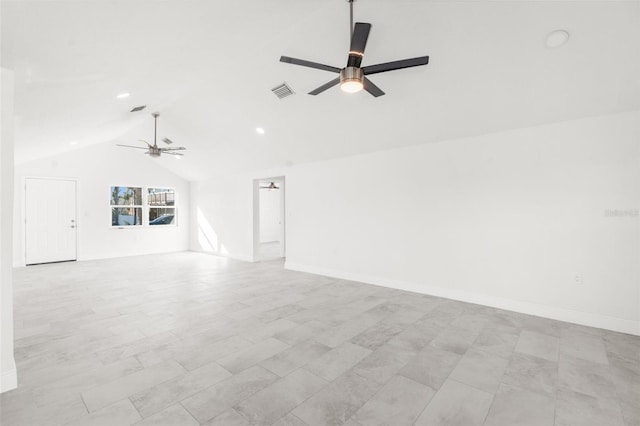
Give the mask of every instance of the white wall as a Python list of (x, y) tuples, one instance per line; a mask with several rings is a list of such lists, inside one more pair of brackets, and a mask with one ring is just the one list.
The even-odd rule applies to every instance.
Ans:
[[(296, 166), (262, 175), (287, 175), (287, 267), (489, 305), (589, 325), (640, 334), (640, 226), (637, 214), (640, 203), (640, 111), (572, 121)], [(209, 187), (203, 182), (194, 185), (193, 204), (206, 207), (202, 216), (211, 220), (230, 256), (247, 256), (251, 248), (251, 176), (236, 176), (223, 185)], [(618, 209), (622, 216), (611, 216), (609, 211)]]
[(191, 183), (191, 225), (190, 246), (191, 250), (226, 256), (242, 260), (252, 261), (254, 257), (253, 248), (253, 216), (252, 211), (253, 181), (249, 176), (241, 175), (217, 177), (213, 179)]
[(260, 243), (271, 242), (276, 242), (280, 240), (281, 236), (281, 190), (274, 190), (260, 189), (259, 195), (260, 221)]
[[(78, 260), (105, 258), (187, 250), (189, 246), (189, 196), (190, 190), (188, 182), (156, 163), (164, 161), (177, 161), (173, 158), (151, 158), (135, 150), (118, 147), (111, 142), (74, 150), (58, 156), (17, 165), (15, 170), (16, 206), (15, 211), (16, 225), (14, 229), (14, 263), (17, 267), (24, 264), (24, 178), (31, 176), (76, 178), (78, 182)], [(112, 185), (146, 186), (175, 188), (178, 226), (169, 226), (135, 227), (120, 229), (111, 227), (111, 219), (109, 205), (109, 190)]]
[[(288, 267), (454, 298), (627, 331), (640, 334), (640, 232), (638, 215), (640, 190), (640, 112), (560, 123), (307, 165), (299, 167), (288, 178), (288, 194)], [(608, 217), (606, 210), (622, 209), (632, 216)]]
[(0, 331), (0, 393), (17, 387), (17, 373), (13, 350), (13, 303), (12, 264), (12, 234), (14, 161), (13, 150), (14, 145), (13, 80), (13, 73), (1, 67), (0, 72), (1, 123), (0, 150), (0, 180), (1, 184), (0, 207), (0, 316), (1, 320)]

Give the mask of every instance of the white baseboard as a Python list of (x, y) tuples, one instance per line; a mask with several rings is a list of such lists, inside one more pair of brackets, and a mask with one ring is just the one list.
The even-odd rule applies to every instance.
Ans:
[(13, 359), (11, 360), (12, 368), (2, 372), (0, 376), (0, 393), (2, 393), (17, 388), (17, 370), (15, 365), (15, 361)]
[(571, 323), (635, 335), (640, 335), (640, 321), (634, 321), (550, 306), (534, 303), (521, 301), (434, 286), (430, 286), (414, 282), (410, 282), (381, 278), (307, 265), (285, 262), (286, 269), (360, 282), (429, 295), (497, 308)]
[(206, 251), (200, 250), (195, 250), (191, 249), (193, 250), (188, 250), (190, 251), (221, 257), (248, 262), (253, 262), (255, 261), (253, 257), (253, 256), (248, 255), (236, 254), (224, 254)]

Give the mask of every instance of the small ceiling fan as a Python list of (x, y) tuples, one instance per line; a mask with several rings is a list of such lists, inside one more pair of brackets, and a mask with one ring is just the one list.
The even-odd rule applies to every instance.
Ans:
[(269, 185), (265, 186), (260, 186), (260, 189), (274, 190), (278, 190), (280, 188), (279, 186), (274, 183), (276, 182), (270, 182)]
[(334, 79), (310, 92), (309, 95), (317, 95), (340, 83), (341, 89), (349, 93), (354, 93), (364, 89), (376, 98), (386, 94), (365, 76), (369, 75), (428, 64), (429, 56), (424, 56), (361, 67), (367, 41), (372, 24), (358, 22), (353, 25), (353, 0), (347, 0), (350, 5), (350, 29), (351, 43), (346, 67), (340, 68), (309, 61), (285, 56), (281, 56), (280, 62), (288, 63), (338, 73), (339, 77)]
[[(144, 149), (148, 151), (144, 153), (152, 157), (160, 157), (162, 153), (175, 156), (183, 156), (184, 154), (174, 151), (182, 151), (187, 149), (184, 147), (158, 147), (156, 139), (157, 135), (157, 120), (159, 113), (155, 112), (151, 114), (154, 118), (154, 144), (152, 145), (145, 141), (141, 140), (143, 142), (148, 146), (146, 147), (135, 146), (118, 144), (116, 145), (118, 146), (139, 149)], [(161, 139), (168, 145), (174, 143), (170, 139), (166, 138)]]

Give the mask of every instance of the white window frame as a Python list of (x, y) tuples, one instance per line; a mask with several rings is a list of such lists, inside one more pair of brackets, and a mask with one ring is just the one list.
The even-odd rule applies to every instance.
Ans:
[[(109, 221), (111, 229), (137, 229), (145, 227), (144, 206), (145, 205), (144, 192), (145, 188), (142, 186), (136, 185), (109, 185), (109, 198), (108, 202), (109, 206)], [(111, 220), (112, 208), (141, 208), (141, 223), (138, 225), (130, 225), (126, 226), (122, 225), (113, 225)], [(112, 199), (111, 189), (112, 187), (127, 188), (140, 188), (141, 192), (141, 204), (127, 205), (115, 205), (111, 203)]]
[[(179, 195), (174, 187), (158, 185), (154, 186), (136, 185), (116, 185), (114, 184), (109, 186), (109, 198), (108, 202), (109, 212), (109, 228), (118, 230), (125, 229), (146, 229), (167, 228), (178, 227), (178, 219), (177, 215)], [(142, 208), (142, 223), (139, 225), (131, 225), (127, 226), (117, 225), (111, 225), (111, 209), (114, 207), (127, 207)], [(142, 191), (141, 197), (142, 201), (142, 205), (121, 206), (111, 204), (111, 188), (116, 186), (130, 188), (140, 188)], [(174, 206), (151, 206), (148, 201), (148, 193), (149, 189), (163, 189), (172, 190), (174, 195)], [(150, 208), (171, 208), (174, 212), (174, 219), (173, 223), (164, 225), (149, 225)]]
[[(144, 188), (144, 200), (146, 208), (146, 214), (147, 226), (150, 228), (176, 227), (178, 223), (177, 210), (177, 192), (174, 187), (158, 186), (149, 186)], [(173, 191), (174, 202), (173, 206), (155, 206), (150, 204), (148, 200), (149, 192), (150, 189), (162, 189), (169, 190)], [(149, 225), (150, 211), (151, 208), (173, 209), (174, 214), (174, 218), (173, 223), (169, 224), (159, 225)]]

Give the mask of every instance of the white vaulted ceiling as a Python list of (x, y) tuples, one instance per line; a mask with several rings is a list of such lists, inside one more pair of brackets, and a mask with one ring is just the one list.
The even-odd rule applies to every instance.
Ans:
[[(348, 47), (348, 3), (343, 0), (291, 0), (199, 1), (184, 0), (2, 1), (2, 66), (15, 70), (16, 154), (18, 163), (97, 143), (126, 143), (153, 139), (152, 111), (160, 111), (159, 138), (166, 136), (189, 149), (182, 162), (169, 158), (154, 159), (188, 179), (199, 179), (215, 173), (275, 167), (583, 117), (640, 109), (640, 1), (448, 1), (356, 0), (355, 20), (373, 23), (363, 65), (429, 54), (430, 65), (370, 76), (388, 94), (377, 99), (364, 92), (353, 95), (344, 94), (337, 87), (315, 97), (305, 93), (335, 77), (332, 73), (280, 63), (280, 54), (342, 67), (346, 62)], [(545, 36), (555, 29), (566, 29), (572, 37), (567, 45), (553, 49), (545, 47)], [(279, 101), (269, 90), (285, 80), (297, 94)], [(145, 112), (129, 113), (131, 107), (148, 104)], [(140, 151), (123, 149), (123, 155), (141, 155)], [(122, 92), (132, 93), (128, 99), (115, 99)], [(265, 128), (265, 135), (256, 134), (255, 127)]]

